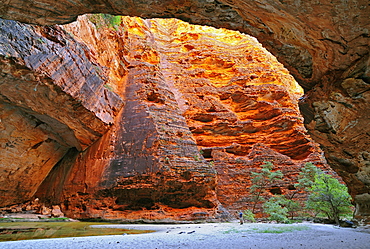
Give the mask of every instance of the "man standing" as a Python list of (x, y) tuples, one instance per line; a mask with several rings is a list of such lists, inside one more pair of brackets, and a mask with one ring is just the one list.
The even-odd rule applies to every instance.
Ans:
[(239, 213), (240, 225), (242, 225), (244, 223), (243, 218), (243, 213), (240, 211)]

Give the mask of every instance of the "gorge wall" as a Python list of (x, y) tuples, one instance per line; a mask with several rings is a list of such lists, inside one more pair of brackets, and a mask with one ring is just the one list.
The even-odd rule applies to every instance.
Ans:
[(43, 180), (52, 168), (64, 155), (71, 148), (81, 151), (87, 148), (98, 138), (107, 132), (123, 102), (118, 96), (103, 87), (105, 79), (97, 73), (92, 61), (86, 57), (86, 47), (82, 46), (66, 36), (60, 28), (35, 27), (2, 20), (0, 27), (0, 36), (1, 44), (0, 48), (1, 86), (0, 100), (1, 104), (1, 142), (0, 153), (1, 177), (1, 202), (3, 206), (23, 201), (32, 197)]
[[(250, 171), (257, 171), (264, 161), (273, 162), (285, 175), (284, 181), (269, 188), (287, 194), (295, 191), (293, 185), (300, 169), (307, 161), (329, 170), (319, 148), (311, 140), (305, 131), (298, 107), (298, 98), (302, 96), (302, 90), (286, 69), (253, 38), (235, 31), (193, 25), (177, 20), (144, 20), (139, 18), (119, 17), (119, 21), (112, 24), (117, 18), (101, 15), (81, 16), (77, 22), (62, 26), (49, 27), (49, 33), (56, 33), (84, 51), (86, 58), (95, 63), (93, 67), (80, 69), (86, 75), (94, 74), (105, 76), (96, 89), (105, 92), (99, 97), (110, 104), (102, 112), (112, 110), (109, 122), (115, 124), (90, 146), (82, 148), (71, 144), (66, 144), (53, 169), (47, 168), (47, 176), (36, 171), (34, 181), (38, 181), (37, 190), (34, 196), (48, 203), (61, 205), (63, 211), (67, 216), (77, 218), (127, 219), (164, 219), (183, 220), (221, 218), (229, 211), (247, 209), (249, 204)], [(10, 49), (20, 45), (21, 37), (8, 40), (4, 58), (16, 60)], [(37, 34), (41, 27), (23, 25), (13, 22), (11, 32), (22, 35), (21, 29), (29, 29)], [(49, 64), (55, 66), (39, 69), (44, 75), (51, 75), (59, 68), (52, 55)], [(54, 51), (53, 45), (60, 40), (49, 39), (40, 43), (43, 51)], [(22, 164), (23, 157), (15, 158), (10, 155), (6, 158), (15, 165)], [(39, 112), (47, 116), (56, 110), (44, 106)], [(18, 190), (8, 190), (8, 196), (23, 196)], [(44, 99), (26, 100), (41, 105)], [(18, 102), (3, 101), (18, 108)], [(73, 116), (69, 122), (77, 122), (80, 116)], [(63, 89), (73, 88), (76, 83), (70, 80), (71, 86)], [(24, 178), (14, 180), (19, 186)], [(68, 128), (73, 125), (61, 119)], [(13, 172), (24, 172), (13, 166)], [(70, 73), (67, 68), (58, 74)], [(58, 51), (61, 61), (65, 54)], [(68, 90), (61, 90), (61, 94), (69, 94)], [(18, 94), (7, 94), (8, 99)], [(30, 88), (33, 83), (23, 82)], [(74, 94), (86, 98), (90, 100), (89, 96)]]
[(30, 1), (12, 1), (0, 4), (0, 14), (2, 18), (19, 20), (25, 22), (43, 24), (66, 23), (76, 19), (80, 13), (99, 12), (147, 17), (176, 17), (194, 23), (239, 30), (254, 36), (286, 66), (306, 92), (305, 97), (300, 104), (307, 128), (315, 140), (320, 142), (330, 165), (342, 176), (357, 204), (357, 215), (362, 216), (369, 215), (370, 198), (369, 191), (369, 167), (368, 144), (370, 131), (367, 125), (369, 118), (368, 114), (369, 104), (368, 98), (369, 80), (369, 2), (364, 0), (340, 1), (282, 1), (272, 0), (250, 1), (169, 1), (148, 1), (137, 3), (111, 0), (108, 5), (105, 1), (80, 1), (76, 4), (66, 1), (55, 2), (50, 0)]

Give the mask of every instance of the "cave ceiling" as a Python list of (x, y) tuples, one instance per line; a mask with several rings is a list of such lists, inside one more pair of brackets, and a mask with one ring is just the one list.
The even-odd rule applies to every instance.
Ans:
[(366, 0), (330, 0), (318, 1), (264, 0), (255, 1), (237, 0), (217, 1), (213, 0), (153, 1), (99, 1), (83, 0), (76, 2), (72, 1), (30, 0), (25, 1), (12, 0), (0, 2), (0, 17), (27, 23), (42, 25), (64, 24), (72, 22), (80, 15), (87, 13), (107, 13), (118, 15), (138, 16), (144, 18), (177, 18), (191, 23), (237, 30), (255, 37), (286, 66), (305, 91), (305, 96), (300, 102), (301, 111), (305, 119), (305, 124), (313, 139), (319, 142), (331, 167), (343, 177), (356, 201), (361, 204), (370, 202), (370, 157), (369, 147), (370, 129), (368, 125), (370, 120), (369, 107), (370, 62), (369, 57), (370, 3)]

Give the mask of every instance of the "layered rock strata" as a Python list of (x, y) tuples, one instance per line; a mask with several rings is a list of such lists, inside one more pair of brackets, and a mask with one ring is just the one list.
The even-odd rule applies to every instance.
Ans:
[(162, 72), (174, 91), (181, 110), (204, 158), (216, 168), (218, 178), (217, 197), (223, 206), (230, 210), (242, 210), (250, 207), (249, 192), (251, 171), (257, 172), (264, 161), (272, 162), (284, 173), (284, 180), (275, 186), (270, 185), (269, 189), (272, 195), (276, 191), (290, 196), (297, 193), (293, 186), (300, 168), (307, 162), (311, 162), (329, 171), (317, 145), (308, 136), (298, 109), (298, 98), (302, 96), (302, 89), (284, 67), (253, 38), (235, 31), (192, 25), (176, 20), (152, 20), (143, 29), (149, 29), (153, 33), (157, 48), (161, 55)]
[(71, 147), (81, 151), (85, 149), (105, 133), (109, 128), (123, 103), (119, 96), (104, 87), (105, 81), (103, 73), (98, 73), (99, 68), (90, 57), (86, 47), (78, 43), (61, 29), (57, 27), (38, 27), (20, 24), (16, 22), (1, 20), (0, 25), (0, 103), (2, 107), (0, 113), (0, 142), (1, 198), (0, 202), (2, 206), (24, 201), (32, 197), (40, 184), (52, 168), (64, 155)]
[[(125, 106), (115, 120), (115, 126), (96, 143), (78, 157), (73, 165), (66, 163), (56, 168), (44, 182), (36, 195), (55, 203), (63, 202), (63, 212), (68, 216), (78, 218), (128, 219), (161, 219), (170, 218), (176, 220), (181, 219), (185, 220), (214, 218), (218, 202), (215, 195), (216, 171), (202, 157), (177, 103), (174, 95), (162, 74), (159, 53), (151, 44), (150, 37), (138, 35), (144, 25), (140, 19), (125, 19), (125, 26), (114, 29), (107, 28), (97, 31), (95, 26), (86, 17), (64, 28), (74, 34), (76, 38), (87, 38), (90, 42), (89, 46), (97, 55), (102, 65), (107, 66), (111, 76), (110, 86), (125, 100)], [(59, 177), (68, 171), (66, 180)], [(121, 68), (118, 71), (115, 65)]]
[(95, 144), (78, 156), (75, 163), (61, 162), (43, 183), (36, 196), (54, 203), (61, 203), (65, 214), (74, 218), (143, 219), (158, 219), (169, 218), (177, 220), (221, 217), (222, 206), (230, 210), (247, 209), (250, 181), (250, 171), (258, 171), (263, 161), (272, 161), (285, 175), (285, 179), (277, 186), (270, 186), (272, 194), (276, 188), (286, 195), (294, 191), (292, 187), (300, 168), (306, 162), (311, 161), (324, 168), (326, 164), (317, 147), (306, 134), (298, 109), (298, 99), (303, 92), (288, 71), (253, 38), (238, 32), (191, 25), (177, 20), (146, 20), (124, 17), (120, 25), (102, 28), (103, 16), (86, 16), (63, 28), (81, 42), (85, 41), (101, 65), (105, 66), (110, 76), (109, 86), (125, 100), (125, 106), (115, 121), (115, 126)]
[[(366, 207), (364, 213), (369, 213), (369, 197), (370, 189), (368, 180), (367, 159), (363, 155), (369, 153), (367, 145), (369, 131), (366, 125), (368, 121), (367, 115), (363, 115), (370, 107), (365, 97), (360, 101), (347, 91), (346, 85), (355, 80), (362, 90), (368, 86), (370, 77), (369, 56), (370, 5), (367, 0), (333, 1), (311, 1), (269, 0), (250, 1), (238, 0), (209, 1), (189, 0), (180, 2), (169, 0), (159, 2), (150, 0), (138, 2), (122, 1), (111, 1), (107, 2), (84, 0), (77, 3), (69, 1), (37, 0), (0, 2), (0, 15), (5, 18), (40, 24), (66, 23), (75, 20), (79, 14), (104, 12), (113, 14), (134, 15), (144, 17), (175, 17), (192, 23), (222, 27), (241, 31), (253, 35), (287, 67), (307, 92), (306, 97), (307, 101), (301, 104), (310, 131), (322, 144), (327, 157), (334, 156), (339, 160), (328, 160), (332, 167), (340, 173), (349, 186), (352, 194), (360, 205)], [(351, 123), (351, 128), (342, 133), (330, 134), (320, 131), (324, 128), (320, 125), (315, 129), (320, 120), (330, 120), (335, 123)], [(341, 115), (335, 115), (324, 106), (337, 106), (328, 108), (342, 109), (355, 115), (346, 115), (346, 121), (342, 121)], [(351, 106), (350, 108), (333, 99), (331, 92), (340, 93)], [(344, 166), (339, 161), (351, 161)], [(316, 115), (318, 121), (311, 122)]]
[(338, 77), (342, 71), (350, 67), (359, 60), (365, 57), (368, 58), (369, 30), (370, 23), (368, 18), (370, 11), (368, 1), (362, 0), (340, 1), (317, 1), (265, 0), (254, 1), (236, 0), (212, 0), (206, 1), (196, 0), (178, 1), (166, 0), (161, 2), (150, 0), (138, 2), (113, 0), (108, 2), (84, 0), (78, 2), (45, 0), (32, 0), (22, 1), (16, 0), (8, 3), (3, 1), (0, 6), (2, 18), (19, 20), (19, 21), (37, 24), (57, 24), (68, 23), (76, 19), (78, 15), (86, 13), (106, 13), (122, 15), (138, 16), (148, 18), (156, 17), (181, 19), (191, 23), (238, 30), (258, 38), (279, 60), (283, 62), (304, 87), (308, 89), (322, 81), (322, 77)]

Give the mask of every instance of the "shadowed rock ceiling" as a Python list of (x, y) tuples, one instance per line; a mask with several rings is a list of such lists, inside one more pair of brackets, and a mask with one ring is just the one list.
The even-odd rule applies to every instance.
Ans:
[[(364, 0), (342, 1), (279, 1), (275, 0), (247, 1), (139, 1), (87, 1), (76, 2), (66, 1), (10, 1), (0, 4), (0, 14), (2, 18), (37, 24), (59, 24), (71, 22), (84, 13), (106, 13), (146, 17), (175, 17), (193, 23), (238, 30), (258, 38), (260, 42), (286, 66), (298, 82), (305, 90), (305, 95), (300, 103), (301, 111), (305, 119), (305, 124), (311, 135), (321, 146), (329, 163), (347, 183), (351, 193), (358, 205), (358, 212), (364, 215), (368, 214), (370, 177), (369, 139), (370, 135), (369, 120), (369, 106), (370, 72), (369, 49), (370, 7), (369, 2)], [(5, 64), (15, 63), (4, 57)], [(203, 116), (197, 119), (207, 120), (211, 117)], [(76, 144), (76, 138), (66, 140)], [(55, 127), (63, 127), (54, 121)], [(3, 110), (10, 110), (7, 106)], [(56, 120), (63, 118), (57, 116)]]

